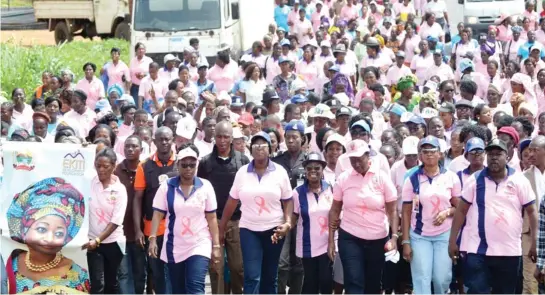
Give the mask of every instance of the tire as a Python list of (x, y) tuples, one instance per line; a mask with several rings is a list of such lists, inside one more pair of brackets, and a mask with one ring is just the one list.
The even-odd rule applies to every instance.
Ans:
[(71, 42), (73, 39), (73, 35), (70, 31), (69, 27), (68, 26), (65, 21), (59, 21), (55, 26), (54, 32), (55, 42), (57, 44), (61, 44), (65, 42)]
[(114, 37), (118, 39), (123, 39), (129, 41), (130, 41), (130, 27), (128, 23), (126, 22), (122, 22), (117, 25), (114, 33)]

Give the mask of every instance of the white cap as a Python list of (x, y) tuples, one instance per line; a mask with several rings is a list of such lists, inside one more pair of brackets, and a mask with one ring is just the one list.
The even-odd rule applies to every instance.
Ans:
[(346, 93), (342, 92), (343, 93), (337, 93), (333, 95), (333, 98), (338, 99), (343, 106), (348, 106), (350, 101), (350, 100)]
[(243, 135), (242, 131), (240, 127), (236, 127), (234, 128), (233, 129), (233, 139), (236, 139), (245, 138), (244, 133)]
[(309, 110), (308, 116), (312, 118), (319, 117), (321, 117), (329, 119), (335, 119), (335, 116), (327, 105), (321, 103)]
[(231, 98), (229, 94), (228, 95), (227, 91), (221, 91), (217, 97), (217, 100), (221, 101), (224, 100), (229, 102), (230, 105), (231, 102)]
[(369, 145), (368, 143), (363, 140), (359, 139), (355, 139), (348, 143), (347, 148), (347, 156), (350, 157), (361, 157), (366, 153), (370, 152)]
[(337, 133), (331, 134), (328, 138), (324, 147), (324, 150), (330, 143), (335, 142), (336, 142), (343, 146), (345, 149), (346, 147), (346, 139), (341, 135)]
[(321, 40), (320, 47), (326, 47), (331, 48), (331, 42), (328, 40), (323, 40), (322, 42)]
[(400, 118), (400, 122), (402, 123), (406, 123), (410, 121), (409, 120), (413, 117), (414, 113), (410, 112), (405, 112), (405, 114), (404, 112)]
[(186, 139), (192, 139), (197, 127), (197, 123), (195, 121), (192, 117), (186, 117), (182, 118), (178, 121), (176, 131), (176, 135), (182, 137)]
[(197, 153), (192, 149), (189, 147), (186, 148), (178, 152), (177, 156), (177, 160), (181, 160), (185, 158), (190, 157), (197, 159), (198, 159)]
[(425, 107), (421, 112), (421, 114), (422, 118), (426, 119), (430, 119), (434, 117), (437, 117), (439, 114), (438, 110), (435, 109), (430, 107)]
[(164, 56), (164, 61), (165, 65), (168, 61), (180, 61), (177, 57), (172, 54), (168, 54)]
[(403, 140), (402, 146), (402, 150), (404, 155), (416, 155), (418, 154), (418, 150), (419, 138), (415, 136), (409, 136)]

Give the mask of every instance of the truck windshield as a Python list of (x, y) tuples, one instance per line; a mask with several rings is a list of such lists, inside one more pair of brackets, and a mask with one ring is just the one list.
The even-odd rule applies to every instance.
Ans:
[(134, 30), (141, 31), (159, 31), (163, 32), (193, 30), (207, 30), (221, 28), (220, 0), (136, 0), (134, 11)]

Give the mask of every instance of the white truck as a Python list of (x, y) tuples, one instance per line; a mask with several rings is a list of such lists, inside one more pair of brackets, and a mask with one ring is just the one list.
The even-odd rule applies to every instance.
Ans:
[(262, 40), (268, 29), (269, 24), (274, 21), (274, 0), (134, 0), (131, 36), (131, 57), (134, 57), (134, 46), (138, 41), (146, 45), (146, 54), (157, 62), (162, 63), (164, 55), (172, 53), (180, 57), (192, 38), (199, 38), (199, 53), (205, 56), (212, 66), (217, 52), (226, 49), (230, 49), (231, 54), (236, 61), (245, 50), (250, 49), (253, 42)]
[(129, 40), (130, 38), (130, 13), (129, 0), (33, 0), (33, 6), (36, 20), (48, 22), (48, 27), (50, 31), (54, 31), (55, 42), (58, 44), (66, 41), (70, 42), (75, 35), (80, 35), (86, 38), (91, 38), (97, 36), (105, 38), (112, 37)]

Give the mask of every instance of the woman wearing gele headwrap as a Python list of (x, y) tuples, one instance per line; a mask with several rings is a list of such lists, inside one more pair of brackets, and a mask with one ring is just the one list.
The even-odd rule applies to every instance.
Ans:
[(511, 87), (505, 91), (500, 102), (505, 103), (509, 103), (513, 94), (518, 93), (523, 95), (526, 102), (537, 106), (536, 98), (530, 76), (520, 73), (515, 73), (511, 78), (510, 83)]
[(78, 190), (61, 178), (46, 178), (30, 186), (15, 196), (7, 212), (7, 217), (10, 236), (13, 240), (28, 245), (28, 251), (17, 250), (12, 254), (7, 263), (7, 272), (10, 294), (23, 293), (35, 294), (44, 292), (63, 293), (90, 293), (89, 275), (87, 271), (60, 253), (61, 249), (75, 237), (82, 225), (86, 209), (83, 196)]

